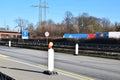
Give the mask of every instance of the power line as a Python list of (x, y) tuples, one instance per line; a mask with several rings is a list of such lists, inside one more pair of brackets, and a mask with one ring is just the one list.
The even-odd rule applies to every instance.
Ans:
[[(44, 15), (44, 20), (46, 23), (46, 9), (48, 8), (46, 2), (46, 0), (44, 0), (44, 4), (42, 4), (42, 0), (39, 0), (39, 5), (32, 5), (32, 7), (38, 7), (39, 9), (39, 24), (42, 25), (40, 24), (44, 21), (42, 20), (43, 18), (43, 13)], [(44, 8), (44, 13), (43, 11)]]

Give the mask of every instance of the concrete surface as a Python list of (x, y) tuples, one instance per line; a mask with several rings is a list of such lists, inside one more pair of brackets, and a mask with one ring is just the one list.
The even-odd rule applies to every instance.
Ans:
[(6, 58), (0, 57), (0, 72), (1, 72), (15, 79), (16, 80), (82, 80), (84, 79), (79, 79), (68, 76), (61, 74), (58, 73), (58, 75), (51, 75), (51, 76), (43, 74), (43, 71), (45, 70), (38, 68), (40, 67), (36, 67), (25, 64), (20, 63), (12, 61)]

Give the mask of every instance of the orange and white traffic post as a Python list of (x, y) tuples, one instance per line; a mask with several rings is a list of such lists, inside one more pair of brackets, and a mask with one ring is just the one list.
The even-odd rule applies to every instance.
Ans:
[(49, 47), (48, 52), (48, 70), (46, 71), (44, 71), (44, 73), (50, 75), (54, 75), (58, 73), (54, 71), (54, 49), (52, 48), (53, 46), (53, 42), (50, 42), (48, 45), (48, 49)]

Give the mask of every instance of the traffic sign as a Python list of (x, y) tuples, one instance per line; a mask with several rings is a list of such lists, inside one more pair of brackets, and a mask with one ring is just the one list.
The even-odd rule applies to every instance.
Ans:
[(49, 32), (45, 32), (45, 36), (48, 37), (49, 36)]
[(28, 39), (28, 30), (23, 30), (22, 33), (22, 39)]

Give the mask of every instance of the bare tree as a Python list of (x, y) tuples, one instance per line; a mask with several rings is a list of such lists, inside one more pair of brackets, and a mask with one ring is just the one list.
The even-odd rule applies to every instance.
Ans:
[(87, 26), (88, 16), (90, 16), (86, 13), (84, 13), (78, 17), (78, 24), (80, 32), (81, 33), (86, 33), (85, 30)]
[(44, 34), (47, 30), (47, 28), (44, 21), (43, 23), (42, 21), (41, 25), (39, 25), (36, 29), (37, 38), (44, 37), (45, 37)]
[(65, 20), (64, 20), (67, 27), (67, 32), (70, 33), (73, 31), (73, 14), (71, 12), (67, 11), (65, 14)]
[(100, 24), (102, 23), (100, 23), (101, 21), (102, 20), (96, 17), (90, 16), (86, 13), (83, 13), (82, 15), (78, 17), (78, 24), (80, 32), (81, 33), (93, 33), (102, 31), (101, 28), (102, 28)]
[(19, 18), (14, 21), (17, 23), (17, 26), (15, 26), (20, 28), (20, 31), (21, 33), (24, 28), (25, 30), (26, 25), (27, 27), (28, 21), (24, 19)]
[(120, 23), (115, 22), (115, 29), (116, 31), (120, 31)]
[(101, 20), (101, 25), (103, 29), (103, 32), (108, 32), (110, 27), (111, 27), (111, 21), (110, 23), (109, 19), (103, 18)]

